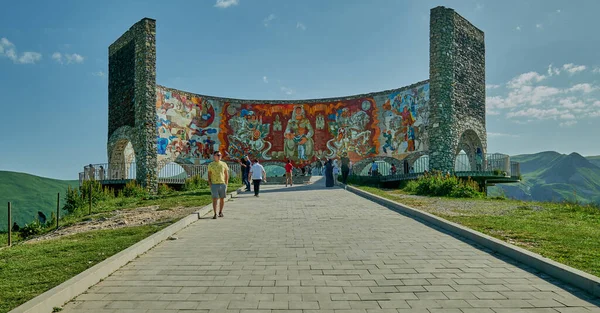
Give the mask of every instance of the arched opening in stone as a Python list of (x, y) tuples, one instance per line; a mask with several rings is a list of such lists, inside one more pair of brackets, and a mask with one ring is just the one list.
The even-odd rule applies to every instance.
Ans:
[(472, 171), (470, 162), (469, 157), (464, 150), (461, 150), (457, 155), (455, 159), (455, 164), (454, 168), (455, 172), (461, 172)]
[[(378, 166), (378, 173), (383, 176), (392, 175), (392, 163), (390, 163), (385, 160), (375, 160), (375, 162)], [(366, 165), (358, 175), (361, 176), (371, 176), (372, 171), (372, 161), (367, 165)], [(402, 170), (403, 169), (397, 166), (396, 167), (396, 174), (400, 174)]]
[(429, 172), (429, 155), (422, 155), (413, 162), (411, 166), (414, 173), (422, 173), (426, 171)]
[(106, 169), (106, 173), (109, 179), (115, 180), (134, 179), (136, 178), (135, 153), (133, 146), (130, 141), (126, 139), (122, 139), (117, 142), (111, 152), (109, 160), (108, 169)]
[(285, 169), (282, 165), (276, 164), (268, 164), (262, 166), (264, 167), (267, 177), (283, 177), (285, 174)]
[(455, 161), (455, 171), (482, 171), (482, 166), (485, 156), (485, 152), (483, 149), (481, 140), (475, 131), (471, 129), (468, 129), (461, 134), (455, 153), (456, 156)]
[(190, 173), (181, 165), (175, 162), (170, 162), (163, 165), (159, 165), (158, 172), (158, 179), (159, 183), (171, 183), (177, 181), (184, 181), (188, 177), (194, 175), (194, 173)]

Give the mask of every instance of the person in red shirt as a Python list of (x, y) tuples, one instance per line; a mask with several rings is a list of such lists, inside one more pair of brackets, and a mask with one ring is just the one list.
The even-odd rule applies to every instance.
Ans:
[(291, 159), (290, 161), (289, 159), (287, 163), (285, 166), (286, 185), (287, 188), (288, 184), (291, 186), (293, 186), (292, 177), (292, 173), (293, 167)]

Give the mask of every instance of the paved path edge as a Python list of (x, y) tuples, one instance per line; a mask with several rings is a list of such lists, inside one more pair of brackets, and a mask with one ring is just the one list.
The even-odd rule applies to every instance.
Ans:
[(340, 186), (348, 191), (398, 212), (406, 214), (428, 224), (435, 226), (460, 236), (476, 243), (497, 253), (504, 255), (533, 268), (541, 272), (581, 289), (597, 297), (600, 297), (600, 278), (544, 257), (540, 255), (463, 226), (428, 213), (382, 197), (378, 196), (355, 187), (344, 185), (339, 183)]
[[(212, 204), (208, 204), (197, 211), (189, 215), (160, 231), (155, 233), (88, 269), (57, 286), (41, 294), (9, 312), (10, 313), (48, 313), (53, 312), (53, 307), (61, 307), (90, 288), (145, 252), (151, 249), (158, 244), (196, 221), (201, 217), (212, 211)], [(244, 189), (240, 188), (235, 191), (228, 194), (225, 201), (228, 201)]]

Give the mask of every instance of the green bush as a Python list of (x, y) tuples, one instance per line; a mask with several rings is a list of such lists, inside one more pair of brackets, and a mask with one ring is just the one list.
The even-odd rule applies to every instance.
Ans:
[(240, 184), (240, 185), (242, 184), (242, 180), (241, 177), (237, 176), (232, 176), (234, 177), (230, 177), (229, 182), (231, 184)]
[(163, 195), (168, 194), (174, 191), (173, 190), (173, 189), (168, 186), (169, 185), (164, 184), (160, 184), (158, 185), (158, 189), (157, 191), (158, 195)]
[(132, 181), (127, 182), (125, 186), (121, 192), (120, 193), (121, 196), (126, 197), (142, 198), (147, 196), (148, 194), (147, 190), (136, 182), (135, 180), (130, 180)]
[(199, 175), (194, 175), (193, 177), (187, 178), (184, 184), (183, 189), (187, 191), (191, 191), (195, 190), (208, 188), (208, 181), (204, 179)]
[(42, 225), (39, 221), (37, 221), (37, 220), (33, 222), (25, 225), (25, 226), (21, 228), (19, 232), (20, 232), (21, 237), (26, 238), (37, 235), (42, 233), (44, 229)]
[(414, 181), (408, 182), (404, 189), (405, 191), (419, 195), (430, 196), (443, 196), (461, 198), (475, 198), (484, 197), (477, 182), (469, 178), (465, 180), (449, 174), (444, 175), (436, 171), (435, 173), (427, 174)]
[(69, 213), (73, 213), (74, 212), (80, 207), (84, 205), (83, 199), (80, 194), (78, 189), (72, 188), (69, 185), (67, 192), (65, 204), (62, 209), (65, 210)]
[[(366, 186), (378, 186), (379, 184), (379, 177), (363, 176), (352, 174), (353, 175), (349, 175), (347, 179), (347, 183), (351, 185)], [(337, 178), (339, 182), (340, 181), (342, 180), (342, 176), (340, 174)]]

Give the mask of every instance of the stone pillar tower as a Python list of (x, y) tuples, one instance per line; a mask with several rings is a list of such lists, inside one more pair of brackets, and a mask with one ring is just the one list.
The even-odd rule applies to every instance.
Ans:
[(156, 102), (156, 20), (145, 18), (135, 24), (109, 47), (109, 106), (108, 139), (107, 149), (109, 164), (108, 175), (110, 179), (119, 179), (128, 178), (129, 165), (135, 155), (137, 181), (151, 191), (155, 191), (157, 187), (157, 167)]
[(475, 168), (476, 153), (481, 153), (484, 157), (486, 150), (485, 105), (485, 54), (484, 33), (452, 9), (441, 7), (431, 9), (430, 20), (430, 91), (429, 140), (430, 168), (434, 170), (448, 171), (453, 172), (455, 159), (460, 150), (464, 150), (469, 157), (471, 168)]

